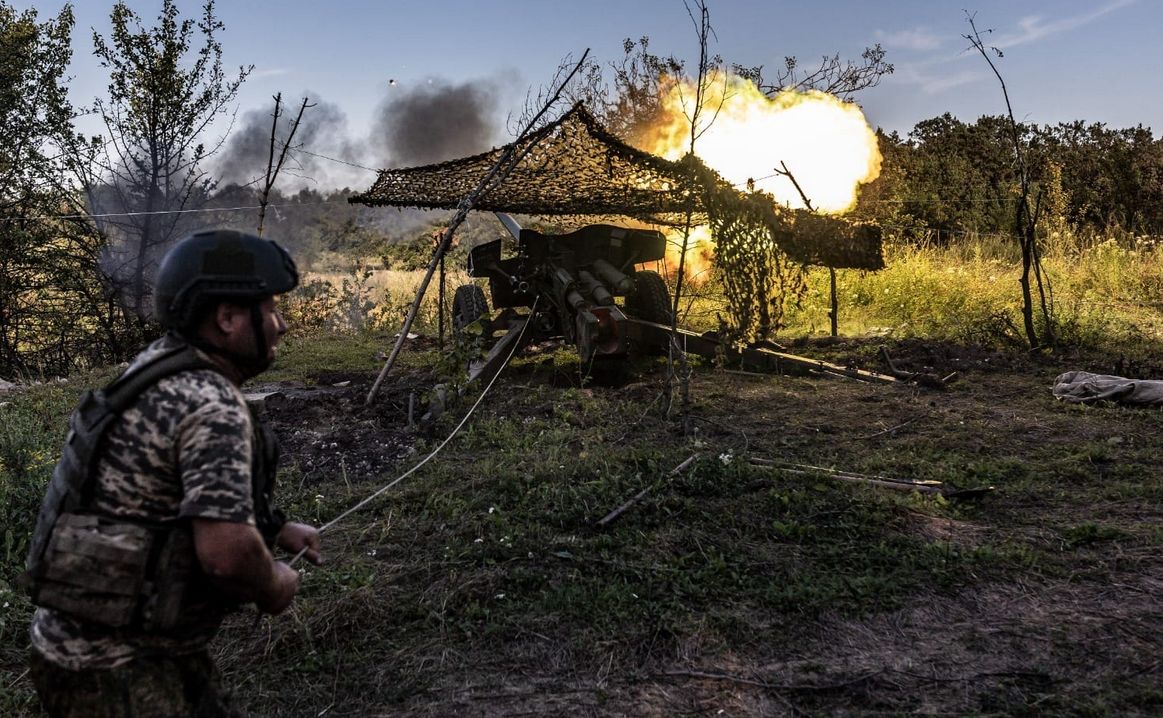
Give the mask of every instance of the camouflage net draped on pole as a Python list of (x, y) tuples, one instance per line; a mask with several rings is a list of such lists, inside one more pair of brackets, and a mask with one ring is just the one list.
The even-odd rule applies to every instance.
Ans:
[[(473, 209), (572, 220), (582, 224), (622, 217), (645, 223), (673, 227), (681, 227), (689, 210), (697, 223), (709, 225), (716, 245), (715, 264), (723, 276), (735, 332), (741, 339), (764, 337), (778, 328), (783, 295), (803, 278), (790, 264), (873, 270), (883, 267), (879, 227), (779, 207), (771, 194), (739, 191), (694, 156), (673, 162), (629, 146), (603, 128), (580, 102), (556, 121), (527, 136), (519, 149), (532, 148), (499, 185), (477, 200)], [(433, 165), (383, 170), (367, 192), (351, 197), (349, 201), (374, 206), (455, 209), (508, 147)]]

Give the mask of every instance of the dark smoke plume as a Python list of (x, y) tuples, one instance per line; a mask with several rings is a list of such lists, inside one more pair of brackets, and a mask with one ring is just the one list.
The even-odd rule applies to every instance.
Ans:
[[(363, 165), (356, 145), (350, 138), (345, 115), (335, 104), (319, 99), (317, 94), (309, 91), (297, 96), (285, 95), (279, 126), (276, 135), (275, 161), (296, 117), (303, 97), (310, 101), (292, 141), (288, 159), (275, 186), (287, 193), (304, 189), (328, 189), (345, 186), (361, 188), (375, 180), (372, 173), (315, 156), (319, 155)], [(267, 107), (246, 112), (239, 127), (233, 131), (214, 169), (221, 185), (254, 183), (261, 188), (270, 152), (271, 123), (274, 106), (273, 100)]]
[(380, 153), (381, 167), (401, 167), (428, 164), (476, 154), (490, 149), (498, 136), (499, 124), (496, 119), (497, 101), (497, 88), (494, 82), (477, 80), (458, 84), (431, 78), (427, 83), (414, 88), (395, 87), (380, 106), (372, 125), (372, 141)]
[[(453, 159), (482, 152), (505, 140), (497, 97), (508, 78), (499, 75), (496, 79), (456, 84), (434, 78), (412, 89), (400, 84), (391, 86), (375, 112), (368, 136), (353, 136), (343, 112), (311, 91), (298, 95), (284, 94), (284, 110), (276, 137), (285, 139), (304, 96), (315, 106), (307, 108), (292, 143), (292, 160), (277, 179), (265, 223), (265, 234), (277, 238), (309, 266), (312, 259), (309, 252), (322, 246), (334, 252), (350, 249), (331, 244), (382, 235), (392, 241), (406, 241), (447, 219), (447, 212), (348, 205), (346, 199), (351, 193), (367, 191), (377, 177), (373, 172), (314, 156), (320, 155), (367, 167), (401, 167)], [(257, 206), (270, 150), (272, 102), (242, 115), (210, 172), (218, 183), (211, 204), (224, 209), (221, 213), (195, 215), (205, 225), (256, 231), (258, 210), (236, 211), (229, 208)]]

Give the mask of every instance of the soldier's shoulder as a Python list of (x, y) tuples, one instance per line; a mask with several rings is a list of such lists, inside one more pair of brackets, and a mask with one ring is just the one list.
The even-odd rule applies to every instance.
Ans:
[(171, 334), (166, 334), (152, 342), (141, 350), (129, 363), (126, 373), (131, 373), (138, 370), (145, 365), (153, 362), (163, 355), (171, 352), (183, 345), (179, 339)]
[(216, 370), (207, 368), (198, 368), (182, 371), (164, 378), (157, 382), (153, 392), (155, 400), (159, 400), (173, 405), (184, 406), (194, 410), (227, 409), (247, 412), (245, 399), (238, 387)]

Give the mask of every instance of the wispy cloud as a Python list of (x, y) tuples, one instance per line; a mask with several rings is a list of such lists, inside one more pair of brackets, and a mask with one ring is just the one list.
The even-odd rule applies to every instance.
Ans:
[(928, 51), (935, 50), (941, 46), (942, 38), (926, 28), (919, 27), (913, 29), (890, 32), (877, 30), (874, 37), (887, 48), (918, 51)]
[(924, 63), (908, 63), (898, 65), (893, 79), (918, 87), (925, 94), (936, 94), (963, 85), (969, 84), (983, 79), (986, 75), (985, 71), (970, 69), (950, 72), (947, 64), (935, 65)]
[[(892, 33), (878, 32), (877, 36), (887, 47), (890, 38), (901, 41), (904, 48), (911, 39), (915, 44), (912, 49), (937, 51), (926, 57), (912, 61), (896, 62), (895, 81), (915, 86), (927, 94), (937, 94), (953, 88), (986, 79), (988, 75), (984, 71), (970, 69), (958, 70), (953, 66), (975, 55), (963, 49), (954, 55), (940, 53), (941, 42), (937, 42), (930, 48), (921, 47), (930, 33), (922, 29)], [(1108, 0), (1099, 6), (1084, 13), (1066, 17), (1046, 18), (1042, 16), (1025, 16), (1016, 21), (1016, 25), (988, 33), (979, 24), (986, 46), (993, 46), (1005, 50), (1019, 45), (1031, 43), (1086, 26), (1115, 11), (1138, 2), (1138, 0)]]
[(1069, 17), (1049, 18), (1033, 15), (1018, 19), (1018, 29), (996, 35), (989, 44), (1004, 49), (1040, 40), (1047, 37), (1083, 27), (1118, 9), (1134, 4), (1138, 0), (1110, 0), (1089, 12)]
[(256, 69), (249, 76), (251, 80), (255, 80), (270, 77), (284, 75), (291, 71), (287, 68), (270, 68), (268, 69)]

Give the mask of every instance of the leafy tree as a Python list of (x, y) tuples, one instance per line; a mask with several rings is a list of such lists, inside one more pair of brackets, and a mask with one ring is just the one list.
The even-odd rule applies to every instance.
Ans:
[(919, 219), (924, 226), (955, 235), (967, 231), (992, 232), (1009, 229), (1017, 184), (1012, 152), (1005, 134), (1009, 130), (1002, 117), (982, 117), (974, 124), (967, 124), (947, 114), (918, 123), (909, 134), (910, 152), (897, 156), (912, 189), (901, 206), (904, 212)]
[(66, 5), (55, 18), (39, 23), (35, 9), (19, 13), (5, 2), (0, 2), (0, 135), (4, 140), (0, 145), (0, 376), (63, 374), (79, 366), (118, 358), (125, 340), (121, 314), (97, 265), (102, 242), (92, 225), (79, 217), (83, 209), (68, 180), (71, 158), (84, 157), (84, 142), (75, 136), (72, 125), (73, 110), (68, 101), (65, 73), (71, 57), (69, 37), (74, 22), (71, 8)]
[(877, 141), (882, 157), (880, 173), (876, 179), (861, 186), (857, 203), (849, 215), (852, 219), (876, 222), (887, 229), (901, 230), (910, 235), (914, 229), (919, 230), (925, 226), (921, 220), (906, 211), (905, 204), (912, 194), (905, 168), (908, 156), (913, 150), (909, 142), (895, 131), (888, 133), (877, 129)]
[(1079, 121), (1043, 129), (1041, 135), (1048, 148), (1061, 163), (1063, 188), (1070, 199), (1066, 216), (1072, 224), (1103, 229), (1116, 225), (1132, 232), (1163, 233), (1163, 140), (1155, 140), (1150, 130), (1141, 126), (1116, 130), (1099, 123), (1088, 125)]
[[(918, 122), (905, 138), (881, 132), (882, 176), (862, 190), (858, 214), (895, 227), (905, 225), (929, 236), (939, 232), (943, 240), (969, 232), (1011, 233), (1013, 209), (1020, 195), (1007, 117), (986, 115), (969, 124), (947, 114)], [(1101, 230), (1116, 226), (1142, 235), (1163, 233), (1163, 143), (1144, 127), (1117, 129), (1082, 121), (1043, 127), (1019, 123), (1016, 127), (1025, 157), (1033, 202), (1042, 218), (1066, 223), (1078, 229)]]
[(111, 240), (114, 277), (123, 283), (130, 304), (139, 320), (149, 315), (148, 279), (154, 262), (172, 240), (184, 231), (183, 211), (201, 206), (214, 185), (201, 164), (222, 146), (222, 138), (210, 146), (203, 142), (213, 123), (225, 114), (252, 67), (240, 67), (234, 79), (228, 78), (222, 64), (222, 49), (216, 35), (225, 27), (215, 15), (213, 0), (204, 3), (200, 19), (181, 19), (174, 0), (163, 0), (156, 27), (144, 28), (138, 15), (123, 2), (115, 4), (111, 14), (112, 29), (109, 39), (93, 32), (94, 54), (109, 72), (108, 97), (96, 99), (94, 108), (106, 128), (105, 143), (85, 184), (91, 208), (98, 214), (119, 213), (125, 216), (101, 223)]
[(0, 6), (0, 131), (5, 139), (0, 146), (0, 207), (7, 210), (24, 200), (28, 193), (49, 189), (62, 169), (50, 146), (70, 131), (71, 111), (62, 77), (70, 59), (69, 34), (73, 24), (72, 10), (67, 5), (56, 19), (38, 24), (35, 9), (18, 13), (4, 1)]

